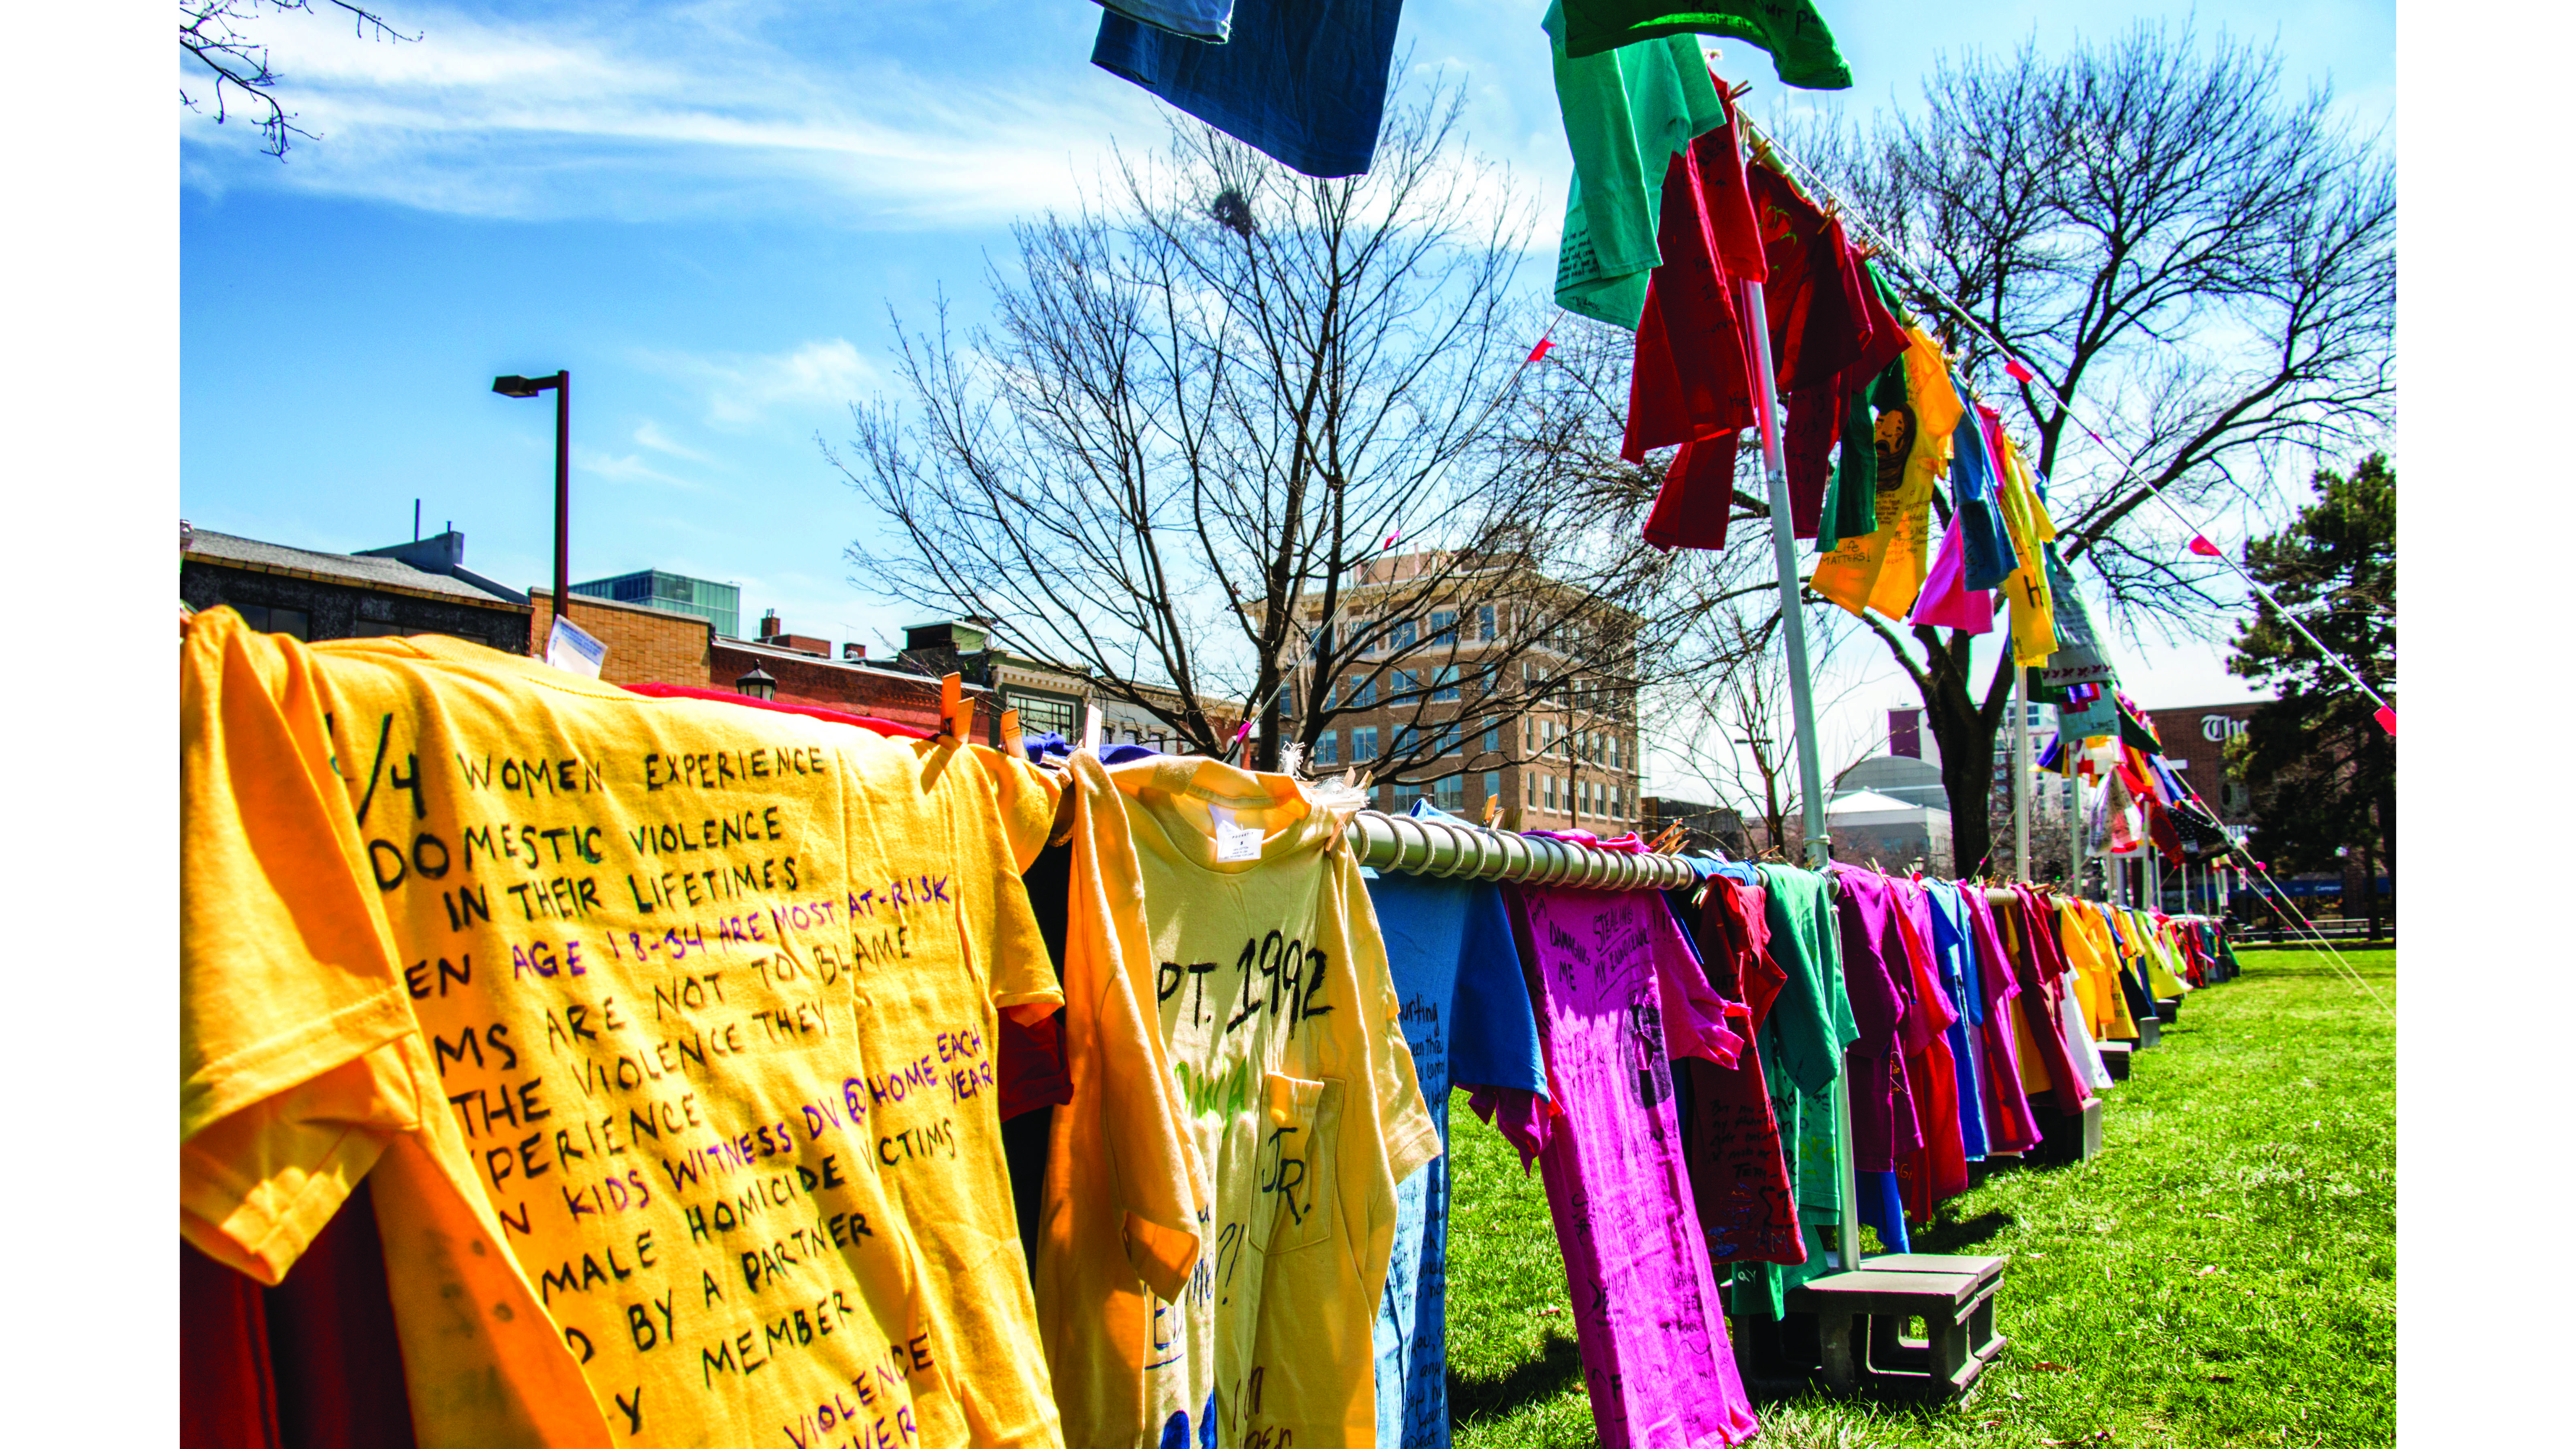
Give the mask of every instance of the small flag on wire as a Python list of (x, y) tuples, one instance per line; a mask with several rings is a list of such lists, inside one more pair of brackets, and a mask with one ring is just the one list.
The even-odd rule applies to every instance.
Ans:
[(1381, 546), (1381, 551), (1391, 548), (1404, 536), (1400, 529), (1390, 534)]
[(2383, 707), (2374, 712), (2374, 719), (2391, 738), (2395, 736), (2396, 715), (2393, 707)]
[(2189, 542), (2189, 552), (2202, 556), (2214, 558), (2223, 558), (2224, 554), (2222, 550), (2203, 535), (2195, 534)]
[(2016, 381), (2027, 383), (2033, 381), (2035, 376), (2032, 370), (2017, 357), (2006, 355), (2004, 361), (2005, 371)]
[(1543, 336), (1529, 354), (1524, 364), (1540, 362), (1553, 345), (1552, 338)]

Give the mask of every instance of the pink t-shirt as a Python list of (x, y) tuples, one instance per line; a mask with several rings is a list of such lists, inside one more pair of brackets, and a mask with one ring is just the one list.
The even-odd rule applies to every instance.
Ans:
[(1746, 1044), (1724, 1022), (1725, 1002), (1708, 985), (1666, 903), (1652, 890), (1617, 893), (1537, 889), (1512, 891), (1516, 935), (1539, 991), (1539, 1025), (1558, 1108), (1539, 1161), (1567, 1270), (1579, 1349), (1603, 1449), (1687, 1449), (1740, 1443), (1759, 1432), (1725, 1330), (1708, 1253), (1691, 1199), (1676, 1114), (1670, 1057), (1690, 1054), (1731, 1066)]

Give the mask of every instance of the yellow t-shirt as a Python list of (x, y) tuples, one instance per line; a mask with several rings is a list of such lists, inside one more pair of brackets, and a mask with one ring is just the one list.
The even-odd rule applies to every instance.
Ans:
[[(1144, 925), (1134, 985), (1150, 980), (1168, 1071), (1207, 1196), (1197, 1230), (1202, 1249), (1177, 1293), (1151, 1289), (1142, 1342), (1074, 1331), (1052, 1344), (1065, 1382), (1109, 1382), (1133, 1363), (1142, 1373), (1142, 1422), (1083, 1423), (1068, 1403), (1068, 1429), (1081, 1444), (1161, 1444), (1177, 1419), (1194, 1445), (1212, 1411), (1219, 1445), (1269, 1444), (1311, 1449), (1375, 1443), (1372, 1331), (1393, 1240), (1396, 1183), (1442, 1150), (1404, 1045), (1386, 956), (1356, 863), (1339, 842), (1343, 823), (1287, 776), (1254, 774), (1202, 759), (1167, 756), (1107, 771), (1124, 813), (1094, 812), (1098, 829), (1124, 823), (1126, 840), (1100, 839), (1092, 862), (1105, 897), (1141, 899)], [(1111, 1163), (1059, 1156), (1049, 1188), (1051, 1226), (1081, 1198), (1102, 1193)], [(1134, 1260), (1117, 1242), (1050, 1234), (1042, 1253)], [(1050, 1265), (1049, 1281), (1082, 1281), (1078, 1270)], [(1094, 1306), (1061, 1305), (1073, 1326)]]
[(2120, 964), (2108, 924), (2090, 903), (2060, 897), (2057, 903), (2061, 927), (2060, 939), (2077, 974), (2088, 1031), (2098, 1040), (2134, 1040), (2140, 1035), (2119, 982)]
[(370, 1167), (419, 1441), (431, 1445), (1060, 1442), (999, 1149), (990, 1062), (998, 1008), (1050, 1009), (1059, 997), (1016, 871), (1041, 846), (1053, 790), (1036, 772), (995, 755), (711, 701), (653, 700), (475, 646), (429, 638), (300, 645), (216, 611), (191, 621), (182, 653), (182, 1233), (202, 1251), (273, 1284)]
[[(1878, 511), (1881, 527), (1867, 536), (1846, 540), (1818, 560), (1810, 584), (1816, 591), (1858, 615), (1865, 606), (1895, 620), (1909, 614), (1928, 575), (1931, 504), (1938, 480), (1947, 473), (1950, 437), (1965, 414), (1937, 345), (1920, 327), (1907, 328), (1911, 342), (1904, 356), (1908, 390), (1907, 406), (1880, 413), (1877, 420), (1882, 456)], [(1885, 451), (1901, 444), (1907, 449), (1893, 486), (1884, 486), (1889, 473)]]

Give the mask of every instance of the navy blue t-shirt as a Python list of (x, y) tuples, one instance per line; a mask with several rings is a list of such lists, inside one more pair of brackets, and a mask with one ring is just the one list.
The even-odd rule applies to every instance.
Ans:
[(1229, 43), (1197, 42), (1105, 9), (1092, 61), (1306, 175), (1329, 179), (1367, 172), (1380, 128), (1401, 0), (1236, 0)]

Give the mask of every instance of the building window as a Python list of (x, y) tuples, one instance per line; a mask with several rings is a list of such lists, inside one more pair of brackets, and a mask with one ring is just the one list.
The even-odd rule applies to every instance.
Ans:
[(1419, 739), (1418, 731), (1413, 725), (1396, 726), (1393, 735), (1392, 753), (1399, 756), (1409, 755), (1416, 749)]
[(1456, 612), (1451, 610), (1435, 610), (1429, 616), (1429, 642), (1434, 645), (1445, 646), (1454, 646), (1456, 642)]
[(1458, 751), (1461, 738), (1460, 725), (1453, 721), (1439, 727), (1435, 735), (1435, 752), (1444, 756)]
[(1373, 676), (1355, 676), (1347, 683), (1347, 703), (1349, 707), (1361, 709), (1372, 707), (1375, 702), (1375, 681)]
[(1483, 795), (1487, 801), (1499, 801), (1502, 795), (1501, 774), (1497, 772), (1486, 772), (1483, 777)]
[(1434, 687), (1431, 698), (1436, 702), (1451, 702), (1459, 699), (1458, 670), (1455, 665), (1441, 665), (1434, 671)]
[(1490, 753), (1499, 753), (1502, 749), (1501, 737), (1502, 733), (1500, 725), (1489, 719), (1486, 723), (1483, 738), (1483, 749)]
[(1378, 752), (1378, 730), (1376, 726), (1356, 727), (1351, 730), (1351, 758), (1353, 763), (1363, 763), (1376, 759)]
[(1553, 774), (1545, 776), (1544, 791), (1544, 808), (1551, 813), (1557, 811), (1558, 780)]
[(1524, 783), (1525, 805), (1535, 809), (1538, 801), (1537, 776), (1524, 773)]
[(1397, 669), (1390, 672), (1388, 699), (1391, 704), (1415, 697), (1419, 690), (1419, 678), (1413, 670)]
[(1497, 638), (1497, 615), (1495, 605), (1485, 605), (1478, 608), (1478, 636), (1480, 640), (1489, 642)]
[(1317, 764), (1332, 765), (1340, 763), (1339, 730), (1327, 730), (1320, 735), (1315, 744), (1314, 759)]
[(301, 640), (309, 640), (309, 616), (306, 610), (248, 604), (233, 604), (232, 608), (250, 628), (260, 632), (286, 635)]
[(1387, 646), (1390, 651), (1400, 653), (1414, 647), (1417, 641), (1416, 622), (1409, 618), (1394, 620), (1387, 633)]
[(1296, 704), (1297, 692), (1294, 678), (1282, 680), (1278, 694), (1279, 708), (1284, 716), (1294, 717), (1298, 713)]
[(1436, 802), (1440, 809), (1453, 813), (1460, 813), (1465, 809), (1464, 790), (1464, 778), (1460, 776), (1451, 776), (1438, 781), (1436, 789)]

